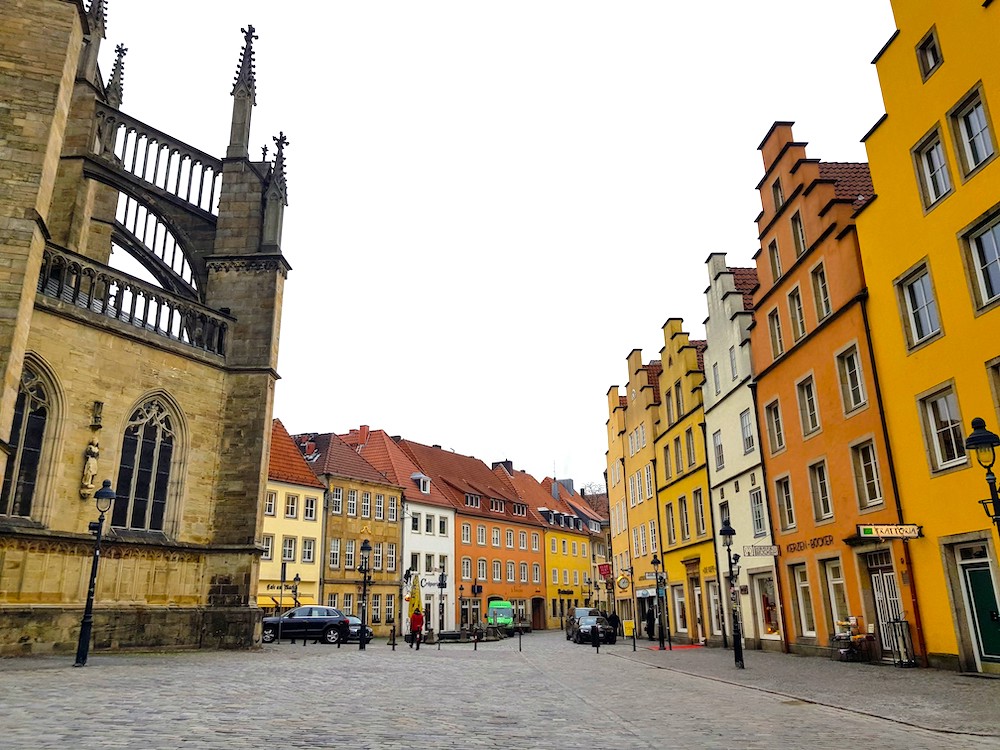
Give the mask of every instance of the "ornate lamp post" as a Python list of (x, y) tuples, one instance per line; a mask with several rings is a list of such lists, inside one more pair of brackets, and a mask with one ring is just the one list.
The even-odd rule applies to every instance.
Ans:
[(974, 450), (978, 462), (986, 471), (986, 480), (990, 490), (990, 498), (979, 501), (987, 514), (1000, 532), (1000, 496), (998, 496), (997, 479), (992, 469), (996, 459), (996, 449), (1000, 444), (1000, 436), (986, 429), (985, 421), (978, 417), (972, 420), (973, 431), (967, 438), (965, 444), (966, 450)]
[(581, 589), (584, 599), (584, 606), (590, 606), (590, 599), (593, 592), (591, 585), (591, 580), (589, 577), (585, 576), (582, 589)]
[(359, 650), (365, 650), (365, 635), (367, 631), (367, 602), (368, 588), (371, 582), (371, 571), (369, 565), (369, 558), (372, 548), (369, 539), (364, 539), (360, 549), (360, 564), (357, 570), (362, 576), (361, 608), (361, 623), (359, 631)]
[(744, 669), (742, 638), (738, 602), (738, 584), (734, 577), (733, 569), (734, 559), (731, 551), (732, 539), (736, 533), (728, 518), (723, 520), (719, 533), (723, 538), (723, 544), (727, 551), (729, 576), (730, 596), (732, 611), (732, 628), (734, 647), (734, 656), (736, 668)]
[(81, 626), (75, 663), (74, 667), (81, 667), (86, 666), (89, 650), (93, 624), (93, 608), (104, 520), (106, 514), (110, 509), (116, 496), (111, 487), (111, 480), (105, 479), (100, 489), (95, 492), (94, 498), (99, 514), (98, 520), (89, 523), (88, 530), (96, 535), (88, 592), (84, 614), (81, 621)]

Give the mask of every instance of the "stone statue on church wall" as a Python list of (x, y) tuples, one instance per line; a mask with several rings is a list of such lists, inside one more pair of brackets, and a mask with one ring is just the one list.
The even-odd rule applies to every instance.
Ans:
[(93, 489), (95, 485), (96, 477), (98, 473), (98, 461), (100, 452), (98, 439), (92, 438), (85, 450), (85, 464), (82, 477), (82, 489)]

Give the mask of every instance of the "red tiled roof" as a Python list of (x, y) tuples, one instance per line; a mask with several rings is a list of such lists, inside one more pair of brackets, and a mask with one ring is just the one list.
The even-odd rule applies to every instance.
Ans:
[(697, 354), (697, 365), (699, 371), (704, 371), (704, 353), (707, 348), (707, 341), (703, 340), (690, 340), (689, 344), (695, 347)]
[(272, 424), (272, 429), (268, 468), (268, 479), (301, 486), (324, 489), (323, 483), (319, 481), (302, 455), (297, 446), (279, 419), (273, 419)]
[[(431, 480), (455, 508), (466, 514), (496, 518), (501, 516), (512, 522), (538, 524), (538, 519), (529, 507), (529, 517), (513, 516), (512, 504), (521, 501), (506, 472), (495, 472), (480, 459), (402, 439), (398, 445)], [(465, 505), (465, 497), (467, 493), (481, 496), (481, 505), (478, 510)], [(504, 512), (490, 511), (489, 498), (504, 500)]]
[[(430, 492), (426, 494), (420, 492), (418, 481), (413, 479), (413, 474), (423, 474), (419, 468), (389, 435), (384, 430), (375, 430), (363, 431), (351, 430), (349, 434), (341, 436), (344, 441), (360, 452), (363, 457), (390, 480), (404, 489), (406, 500), (451, 507), (450, 502), (437, 487), (433, 480), (430, 483)], [(360, 443), (361, 437), (366, 437), (365, 443)]]
[(335, 434), (329, 433), (321, 434), (309, 433), (296, 436), (296, 444), (310, 443), (313, 445), (312, 452), (307, 452), (307, 457), (315, 456), (306, 460), (307, 464), (317, 476), (329, 476), (346, 478), (392, 486), (393, 482)]
[(743, 297), (743, 309), (749, 311), (753, 310), (753, 292), (759, 284), (756, 268), (734, 267), (730, 267), (727, 269), (733, 276), (734, 284), (737, 291), (741, 293)]
[(653, 388), (653, 403), (660, 404), (659, 376), (662, 372), (662, 362), (659, 360), (652, 360), (643, 367), (647, 374), (648, 382)]
[(866, 163), (830, 162), (819, 162), (820, 179), (830, 179), (835, 180), (835, 197), (842, 200), (850, 200), (855, 208), (870, 200), (874, 193), (869, 167)]

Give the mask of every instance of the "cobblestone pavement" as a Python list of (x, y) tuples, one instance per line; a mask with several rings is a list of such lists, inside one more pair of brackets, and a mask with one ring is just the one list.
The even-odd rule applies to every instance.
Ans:
[(9, 750), (61, 748), (197, 749), (350, 747), (355, 749), (586, 748), (662, 749), (667, 748), (796, 748), (849, 750), (866, 744), (888, 749), (1000, 748), (1000, 681), (927, 670), (837, 663), (822, 659), (747, 651), (745, 671), (734, 669), (731, 651), (712, 649), (653, 650), (648, 642), (625, 640), (599, 650), (566, 642), (561, 632), (534, 632), (496, 643), (425, 645), (418, 651), (376, 640), (363, 652), (355, 646), (273, 644), (254, 652), (196, 652), (122, 655), (92, 654), (87, 668), (73, 669), (73, 655), (0, 660), (0, 747)]

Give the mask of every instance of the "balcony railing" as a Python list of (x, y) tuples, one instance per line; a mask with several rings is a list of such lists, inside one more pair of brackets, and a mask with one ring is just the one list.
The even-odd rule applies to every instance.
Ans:
[(38, 293), (116, 320), (180, 343), (214, 354), (225, 355), (228, 320), (206, 307), (70, 252), (49, 246), (44, 249), (43, 264), (39, 278)]
[(197, 208), (218, 215), (219, 184), (222, 176), (222, 161), (113, 108), (99, 104), (96, 112), (100, 144), (98, 148), (112, 152), (119, 160), (121, 169), (142, 181), (176, 197)]

